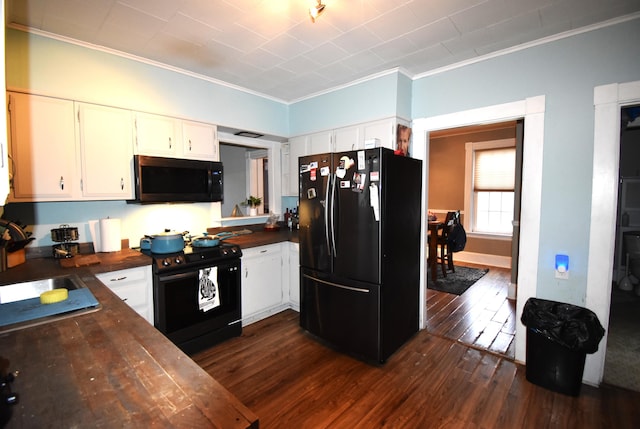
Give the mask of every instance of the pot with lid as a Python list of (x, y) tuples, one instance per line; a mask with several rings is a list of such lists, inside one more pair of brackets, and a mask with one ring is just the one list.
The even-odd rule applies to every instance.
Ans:
[(140, 241), (140, 246), (142, 250), (149, 250), (153, 253), (163, 254), (181, 252), (184, 248), (184, 236), (187, 232), (180, 233), (166, 229), (161, 233), (153, 235), (145, 235)]
[(58, 228), (51, 229), (51, 237), (52, 241), (57, 242), (64, 242), (75, 241), (79, 239), (78, 227), (71, 227), (67, 224), (63, 224)]
[(219, 245), (222, 240), (235, 236), (235, 234), (228, 232), (221, 232), (215, 235), (208, 235), (208, 233), (204, 233), (203, 236), (194, 238), (191, 242), (191, 247), (214, 247)]

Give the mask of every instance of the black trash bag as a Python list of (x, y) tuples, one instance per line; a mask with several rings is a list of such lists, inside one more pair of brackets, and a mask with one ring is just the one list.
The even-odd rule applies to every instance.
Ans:
[(521, 318), (522, 323), (529, 328), (543, 335), (553, 342), (560, 344), (572, 350), (588, 353), (595, 353), (598, 349), (598, 345), (605, 332), (595, 313), (585, 308), (565, 303), (535, 298), (529, 298), (525, 304)]

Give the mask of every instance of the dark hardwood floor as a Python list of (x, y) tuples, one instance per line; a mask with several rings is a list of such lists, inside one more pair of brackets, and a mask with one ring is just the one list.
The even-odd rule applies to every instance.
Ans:
[(535, 385), (526, 380), (524, 367), (494, 353), (485, 352), (424, 330), (419, 332), (383, 365), (371, 365), (337, 352), (321, 344), (300, 329), (298, 312), (287, 310), (244, 328), (242, 335), (193, 356), (194, 360), (260, 417), (260, 428), (591, 428), (640, 428), (640, 393), (606, 386), (599, 388), (583, 385), (579, 397), (566, 396)]
[(487, 350), (512, 359), (515, 357), (515, 332), (516, 326), (515, 301), (507, 299), (508, 287), (510, 283), (510, 269), (494, 267), (488, 267), (472, 264), (456, 262), (456, 265), (463, 265), (468, 267), (489, 268), (489, 272), (485, 275), (460, 296), (433, 290), (427, 288), (427, 330), (434, 335), (445, 337), (480, 349)]

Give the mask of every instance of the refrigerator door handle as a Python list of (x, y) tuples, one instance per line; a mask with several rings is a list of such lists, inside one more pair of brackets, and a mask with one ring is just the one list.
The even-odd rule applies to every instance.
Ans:
[(370, 290), (363, 288), (359, 288), (355, 287), (347, 286), (340, 284), (319, 279), (303, 273), (303, 277), (311, 280), (315, 282), (321, 283), (326, 285), (352, 291), (364, 293), (370, 293)]
[(325, 194), (324, 207), (325, 232), (326, 245), (327, 253), (331, 256), (330, 231), (329, 218), (330, 202), (330, 198), (329, 200), (330, 195), (331, 181), (332, 177), (330, 174), (328, 177), (328, 181)]
[(333, 183), (331, 187), (332, 190), (331, 195), (330, 206), (331, 228), (331, 251), (333, 256), (335, 257), (337, 256), (335, 236), (335, 208), (336, 190), (337, 176), (333, 174)]

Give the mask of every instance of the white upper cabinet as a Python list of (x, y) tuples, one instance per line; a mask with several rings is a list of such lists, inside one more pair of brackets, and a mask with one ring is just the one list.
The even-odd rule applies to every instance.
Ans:
[(395, 150), (397, 120), (393, 119), (387, 119), (373, 122), (364, 125), (363, 129), (364, 137), (363, 141), (374, 139), (378, 139), (380, 142), (380, 146)]
[(61, 201), (80, 198), (80, 181), (77, 166), (77, 157), (74, 121), (74, 105), (72, 101), (20, 93), (8, 92), (8, 112), (9, 118), (12, 167), (12, 190), (9, 201)]
[(182, 144), (181, 139), (181, 121), (175, 118), (158, 115), (137, 112), (135, 115), (135, 154), (155, 156), (172, 157), (177, 156), (179, 147)]
[(183, 157), (204, 160), (219, 161), (219, 145), (217, 135), (217, 126), (209, 124), (189, 121), (183, 121), (182, 125), (183, 129), (183, 140), (182, 144), (183, 150)]
[(307, 140), (305, 136), (291, 138), (288, 142), (284, 144), (282, 152), (283, 156), (283, 160), (282, 195), (287, 196), (298, 196), (299, 194), (298, 184), (299, 174), (298, 158), (307, 155)]
[(83, 199), (107, 200), (112, 199), (133, 199), (132, 179), (133, 175), (133, 124), (131, 111), (120, 109), (77, 102), (78, 133), (81, 149), (82, 183), (82, 193)]
[(308, 150), (306, 154), (316, 154), (327, 153), (332, 151), (332, 143), (333, 131), (326, 131), (318, 133), (312, 134), (307, 136), (308, 140), (307, 139)]
[(135, 117), (135, 153), (142, 155), (183, 158), (213, 161), (219, 161), (219, 145), (217, 135), (217, 129), (215, 125), (191, 121), (186, 121), (166, 116), (136, 112)]
[(362, 126), (354, 126), (337, 129), (334, 133), (334, 139), (333, 152), (344, 152), (364, 149), (364, 142), (362, 128)]
[(306, 135), (299, 136), (290, 138), (282, 147), (282, 195), (287, 196), (299, 196), (298, 181), (298, 158), (301, 156), (332, 152), (338, 153), (365, 149), (367, 142), (371, 143), (374, 138), (378, 140), (370, 147), (384, 147), (395, 150), (396, 134), (396, 129), (399, 122), (398, 118), (388, 118), (382, 120)]

